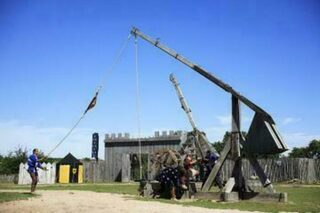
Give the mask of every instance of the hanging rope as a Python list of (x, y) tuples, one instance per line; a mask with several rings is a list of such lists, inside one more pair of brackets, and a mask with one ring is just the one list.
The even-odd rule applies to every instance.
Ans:
[(84, 118), (85, 114), (83, 114), (80, 118), (69, 131), (60, 141), (60, 142), (56, 144), (56, 145), (47, 155), (47, 156), (44, 157), (47, 158), (51, 155), (52, 151), (53, 152), (59, 147), (72, 132), (78, 125), (83, 118)]
[[(72, 127), (67, 133), (54, 147), (49, 153), (40, 160), (43, 160), (47, 158), (64, 142), (68, 137), (84, 118), (87, 112), (91, 109), (96, 105), (97, 99), (99, 93), (103, 87), (105, 83), (105, 82), (102, 81), (95, 94), (95, 95), (89, 104), (87, 108), (83, 114), (79, 119)], [(122, 55), (131, 37), (131, 34), (129, 34), (127, 38), (117, 53), (116, 56), (111, 65), (107, 70), (106, 73), (106, 77), (107, 77), (111, 74), (115, 67), (119, 62)]]
[[(132, 35), (130, 32), (127, 38), (123, 43), (121, 47), (118, 51), (112, 64), (107, 68), (106, 75), (103, 77), (102, 78), (103, 80), (102, 81), (100, 85), (100, 89), (102, 89), (106, 83), (106, 81), (113, 71), (118, 63), (119, 63), (122, 55), (127, 46), (130, 39)], [(105, 78), (105, 81), (103, 81), (104, 80)]]
[(136, 114), (138, 133), (138, 137), (139, 155), (139, 175), (140, 181), (142, 178), (142, 167), (141, 150), (141, 137), (140, 132), (141, 134), (140, 119), (140, 93), (139, 78), (138, 59), (138, 50), (137, 37), (135, 37), (135, 62), (136, 80)]

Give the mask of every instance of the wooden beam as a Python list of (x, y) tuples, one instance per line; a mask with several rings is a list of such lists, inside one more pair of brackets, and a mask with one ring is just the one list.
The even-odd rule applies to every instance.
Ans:
[(231, 154), (233, 159), (235, 160), (240, 157), (240, 128), (241, 130), (240, 121), (240, 102), (238, 98), (232, 95), (232, 121), (231, 140)]
[(232, 190), (235, 184), (235, 178), (234, 177), (230, 177), (228, 180), (224, 189), (223, 192), (228, 193), (230, 193)]
[(220, 154), (220, 156), (209, 175), (206, 181), (201, 190), (202, 192), (206, 192), (209, 191), (216, 177), (216, 176), (222, 165), (226, 159), (227, 156), (230, 151), (231, 147), (231, 143), (230, 140), (228, 140), (225, 145), (224, 148)]
[(264, 187), (267, 188), (270, 193), (272, 193), (276, 191), (273, 188), (273, 186), (263, 170), (255, 157), (249, 156), (249, 159), (250, 163), (255, 171), (261, 182)]

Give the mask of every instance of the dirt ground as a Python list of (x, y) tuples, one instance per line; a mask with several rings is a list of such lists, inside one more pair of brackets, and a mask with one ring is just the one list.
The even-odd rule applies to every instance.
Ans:
[(105, 193), (99, 193), (87, 191), (36, 191), (40, 196), (27, 200), (15, 201), (0, 203), (0, 212), (89, 212), (128, 213), (210, 213), (231, 213), (244, 212), (246, 211), (232, 210), (216, 210), (197, 207), (188, 207), (180, 205), (162, 203), (154, 201), (142, 201), (136, 200), (132, 197), (124, 195)]

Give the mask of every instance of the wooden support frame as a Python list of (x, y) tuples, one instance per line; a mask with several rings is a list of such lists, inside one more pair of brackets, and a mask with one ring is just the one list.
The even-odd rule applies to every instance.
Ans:
[(240, 134), (241, 122), (240, 115), (240, 102), (236, 97), (232, 95), (232, 119), (231, 123), (232, 127), (231, 134), (231, 154), (233, 159), (236, 160), (241, 156), (240, 149)]
[(203, 186), (201, 191), (204, 192), (205, 192), (209, 191), (216, 177), (216, 176), (227, 157), (227, 156), (231, 149), (231, 144), (230, 140), (228, 141), (227, 141), (222, 152), (220, 153), (220, 157), (217, 161), (217, 162), (214, 166), (205, 183)]
[(271, 182), (268, 178), (263, 170), (255, 157), (249, 156), (249, 161), (255, 171), (261, 182), (264, 187), (268, 189), (268, 192), (272, 193), (276, 192), (275, 191)]
[[(238, 193), (241, 200), (243, 198), (247, 188), (245, 184), (244, 178), (242, 172), (242, 160), (241, 155), (240, 142), (245, 142), (241, 133), (241, 127), (240, 106), (240, 102), (238, 98), (232, 95), (232, 125), (231, 140), (227, 141), (219, 159), (213, 168), (206, 181), (202, 188), (202, 192), (208, 192), (213, 184), (215, 179), (218, 172), (221, 168), (230, 151), (231, 154), (231, 158), (235, 161), (235, 165), (232, 172), (232, 178), (234, 178), (234, 183), (231, 188), (227, 190), (231, 191), (233, 187)], [(268, 192), (273, 193), (274, 191), (273, 187), (270, 181), (259, 164), (256, 158), (252, 156), (249, 156), (250, 163), (254, 169), (264, 187), (268, 188)]]
[[(261, 120), (267, 129), (267, 133), (271, 135), (271, 143), (275, 142), (277, 146), (276, 152), (280, 153), (287, 149), (287, 147), (283, 142), (275, 127), (275, 123), (269, 114), (257, 105), (239, 93), (230, 86), (219, 79), (206, 70), (179, 54), (177, 52), (162, 44), (158, 41), (141, 32), (138, 28), (133, 27), (130, 33), (136, 37), (140, 37), (166, 53), (195, 71), (219, 87), (232, 95), (232, 129), (231, 140), (226, 142), (226, 144), (217, 163), (216, 163), (202, 189), (202, 191), (208, 191), (217, 175), (229, 152), (231, 151), (232, 158), (235, 162), (233, 176), (235, 179), (235, 185), (239, 193), (245, 191), (243, 184), (244, 183), (242, 175), (242, 163), (240, 146), (240, 142), (245, 142), (241, 134), (240, 121), (240, 101), (254, 111), (260, 118), (252, 121), (259, 127), (259, 123)], [(255, 158), (251, 158), (250, 162), (256, 171), (262, 183), (272, 189), (272, 186), (265, 174)], [(260, 133), (254, 132), (252, 135), (252, 140), (255, 144), (258, 138), (262, 138), (262, 142), (266, 140), (263, 134), (264, 132)], [(201, 149), (201, 144), (196, 144), (198, 149), (200, 149), (200, 153), (203, 157), (205, 153)], [(191, 112), (185, 106), (185, 108), (187, 114)], [(268, 154), (275, 152), (272, 149)], [(246, 141), (250, 141), (248, 137), (247, 137)], [(188, 118), (192, 120), (192, 116)], [(195, 127), (194, 123), (191, 124)], [(260, 147), (261, 143), (257, 146)], [(254, 148), (253, 151), (257, 151)], [(241, 198), (241, 193), (239, 197)]]

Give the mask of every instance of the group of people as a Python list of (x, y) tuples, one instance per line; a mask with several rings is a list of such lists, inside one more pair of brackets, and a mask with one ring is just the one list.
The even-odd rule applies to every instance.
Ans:
[[(198, 163), (198, 159), (193, 159), (192, 153), (188, 153), (184, 160), (184, 166), (179, 166), (175, 168), (169, 167), (163, 169), (158, 175), (156, 179), (161, 183), (161, 188), (165, 191), (169, 192), (171, 199), (175, 200), (182, 195), (184, 191), (188, 189), (187, 185), (190, 179), (195, 179), (200, 174), (199, 171), (194, 168), (194, 165)], [(28, 161), (28, 171), (32, 180), (31, 187), (31, 193), (35, 192), (38, 181), (38, 168), (45, 170), (48, 170), (44, 167), (42, 167), (39, 161), (38, 156), (39, 151), (35, 148), (33, 151), (32, 155), (29, 156)], [(206, 172), (204, 176), (203, 182), (204, 184), (219, 157), (216, 154), (210, 151), (207, 151), (205, 158), (201, 160)], [(215, 182), (221, 190), (223, 187), (221, 176), (219, 171), (216, 177)]]
[[(200, 173), (196, 168), (195, 170), (194, 165), (198, 163), (198, 159), (193, 159), (192, 153), (187, 153), (186, 157), (185, 157), (183, 166), (179, 166), (175, 168), (169, 167), (163, 169), (159, 174), (156, 179), (161, 183), (161, 187), (163, 191), (169, 192), (171, 199), (175, 200), (180, 197), (184, 191), (188, 189), (188, 184), (190, 179), (194, 180)], [(201, 160), (202, 165), (205, 169), (205, 174), (203, 180), (203, 184), (204, 184), (218, 159), (218, 156), (214, 153), (210, 151), (207, 151), (205, 158)], [(215, 181), (221, 191), (222, 187), (223, 189), (223, 185), (221, 177), (220, 172), (218, 172)]]

